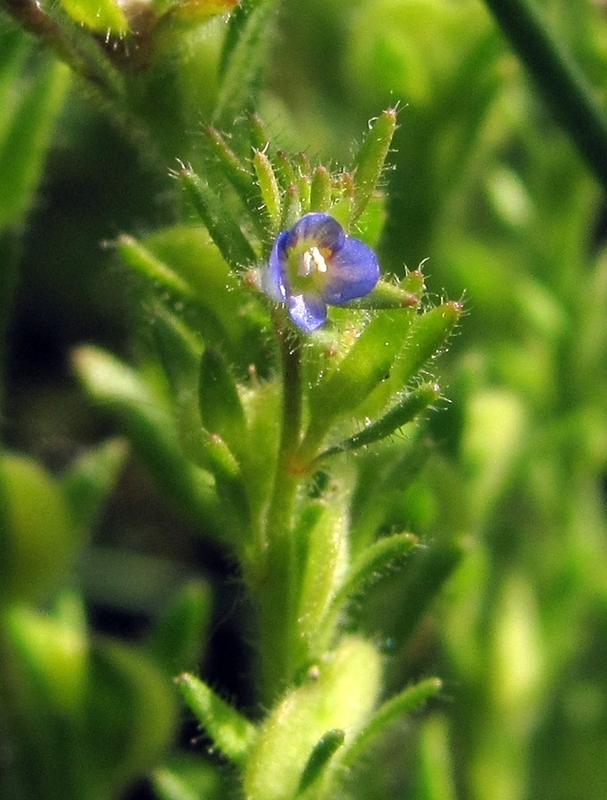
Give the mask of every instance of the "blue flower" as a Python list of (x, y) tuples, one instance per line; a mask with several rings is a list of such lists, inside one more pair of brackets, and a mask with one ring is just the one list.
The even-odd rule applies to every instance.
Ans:
[(276, 301), (286, 303), (292, 320), (306, 332), (314, 331), (327, 320), (327, 305), (339, 305), (368, 294), (375, 286), (379, 279), (380, 271), (376, 254), (371, 248), (359, 239), (346, 235), (341, 225), (329, 214), (312, 212), (299, 219), (291, 229), (278, 233), (267, 266), (262, 275), (262, 290)]

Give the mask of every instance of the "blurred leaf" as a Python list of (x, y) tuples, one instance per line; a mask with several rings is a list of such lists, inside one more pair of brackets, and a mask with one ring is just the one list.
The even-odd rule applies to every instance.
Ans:
[(217, 101), (214, 114), (214, 120), (219, 127), (228, 128), (242, 114), (254, 110), (256, 99), (267, 63), (276, 13), (276, 0), (242, 0), (230, 20), (221, 61), (221, 77)]
[(129, 31), (129, 24), (124, 12), (119, 3), (114, 0), (61, 0), (61, 4), (69, 15), (75, 22), (101, 34), (111, 33), (119, 36), (124, 35)]
[(5, 524), (0, 529), (0, 598), (2, 602), (13, 601), (39, 601), (55, 591), (65, 579), (75, 557), (80, 540), (60, 485), (42, 466), (26, 456), (9, 453), (0, 455), (0, 464), (2, 491), (6, 504)]
[(179, 589), (148, 636), (146, 649), (155, 660), (165, 669), (168, 674), (173, 676), (185, 670), (196, 669), (199, 665), (205, 648), (211, 616), (212, 597), (208, 584), (200, 580), (192, 580)]
[(82, 346), (75, 351), (73, 359), (76, 372), (91, 399), (116, 416), (132, 443), (134, 448), (158, 483), (175, 502), (183, 513), (199, 525), (205, 520), (213, 526), (216, 502), (210, 476), (183, 458), (174, 421), (164, 400), (155, 388), (128, 366), (113, 356), (97, 348)]
[(115, 796), (124, 791), (129, 783), (156, 764), (168, 747), (174, 735), (177, 721), (176, 699), (173, 688), (163, 672), (141, 653), (117, 643), (104, 640), (92, 652), (87, 703), (87, 724), (86, 728), (89, 777), (87, 783), (92, 792), (103, 792), (100, 796)]
[(128, 445), (123, 439), (111, 439), (87, 451), (69, 465), (60, 478), (61, 485), (71, 508), (72, 518), (78, 531), (90, 533), (103, 504), (114, 487), (118, 476), (128, 454)]
[[(60, 110), (69, 85), (70, 73), (65, 65), (51, 60), (30, 76), (23, 76), (20, 81), (19, 99), (7, 116), (4, 125), (0, 124), (0, 173), (2, 177), (0, 184), (0, 228), (20, 222), (31, 204), (33, 194), (39, 182), (44, 160), (57, 115)], [(0, 83), (0, 101), (3, 88)], [(7, 114), (6, 106), (3, 114)]]
[(246, 419), (236, 383), (222, 357), (212, 349), (207, 348), (201, 358), (198, 386), (201, 418), (204, 426), (213, 434), (218, 434), (228, 445), (233, 452), (239, 455), (246, 449), (247, 433)]

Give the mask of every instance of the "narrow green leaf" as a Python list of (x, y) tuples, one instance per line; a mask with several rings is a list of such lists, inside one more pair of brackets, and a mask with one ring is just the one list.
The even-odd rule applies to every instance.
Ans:
[(87, 451), (70, 464), (61, 476), (60, 481), (72, 511), (72, 517), (78, 531), (90, 531), (103, 505), (114, 486), (128, 454), (128, 445), (125, 440), (115, 438), (107, 441)]
[(319, 382), (310, 392), (311, 432), (316, 428), (320, 431), (327, 430), (336, 417), (351, 413), (380, 383), (388, 378), (395, 359), (403, 347), (412, 318), (412, 311), (405, 309), (378, 311), (357, 338), (347, 354), (328, 378)]
[(247, 754), (257, 735), (257, 728), (232, 706), (221, 698), (203, 681), (188, 673), (183, 673), (176, 681), (185, 702), (212, 739), (219, 750), (230, 760), (237, 765), (242, 765), (246, 758)]
[(347, 531), (345, 525), (347, 513), (343, 498), (329, 502), (317, 501), (319, 512), (315, 518), (309, 515), (313, 525), (307, 532), (307, 551), (297, 615), (298, 642), (309, 650), (301, 658), (304, 662), (317, 657), (319, 648), (326, 648), (327, 642), (323, 637), (327, 632), (322, 630), (322, 624), (340, 584), (340, 579), (346, 564), (347, 540)]
[(381, 418), (369, 424), (359, 432), (337, 445), (320, 454), (319, 460), (339, 453), (353, 450), (385, 438), (413, 420), (440, 397), (440, 387), (435, 383), (425, 383), (410, 392), (405, 393)]
[(183, 168), (178, 174), (179, 179), (192, 203), (212, 238), (226, 261), (237, 270), (249, 267), (257, 261), (257, 256), (250, 243), (236, 222), (230, 209), (226, 207), (219, 195), (201, 178), (190, 169)]
[(32, 196), (40, 177), (46, 152), (56, 117), (62, 105), (70, 80), (70, 70), (62, 63), (52, 61), (44, 65), (29, 82), (23, 82), (20, 101), (10, 121), (10, 126), (0, 144), (0, 221), (0, 228), (19, 222), (30, 206)]
[(365, 549), (346, 574), (341, 585), (332, 602), (332, 611), (334, 615), (338, 615), (350, 597), (357, 594), (359, 601), (361, 595), (370, 587), (387, 575), (392, 574), (406, 564), (411, 551), (417, 546), (418, 542), (417, 538), (411, 534), (401, 533), (380, 539)]
[(411, 712), (428, 700), (438, 695), (442, 688), (442, 682), (437, 678), (428, 678), (404, 690), (383, 704), (373, 715), (370, 720), (350, 747), (345, 750), (341, 763), (344, 768), (351, 768), (363, 753), (388, 726), (402, 716)]
[(205, 428), (213, 434), (218, 434), (228, 445), (233, 452), (240, 453), (246, 444), (247, 436), (247, 428), (245, 416), (236, 383), (222, 357), (214, 350), (208, 348), (204, 351), (201, 361), (199, 379), (199, 397), (201, 418)]
[(159, 484), (178, 505), (183, 512), (198, 523), (205, 519), (213, 527), (216, 499), (210, 475), (206, 474), (183, 458), (175, 423), (164, 401), (159, 397), (158, 392), (132, 369), (109, 353), (91, 346), (81, 346), (74, 352), (73, 361), (76, 373), (90, 397), (107, 411), (115, 415), (137, 452)]
[(314, 748), (302, 773), (298, 790), (298, 794), (303, 792), (316, 780), (320, 777), (334, 753), (342, 746), (345, 738), (345, 732), (340, 729), (333, 729), (323, 735)]
[(253, 109), (268, 58), (275, 15), (276, 0), (243, 0), (230, 19), (221, 62), (221, 77), (217, 101), (214, 114), (214, 121), (221, 127), (232, 125), (235, 119)]
[(190, 787), (173, 771), (167, 768), (163, 767), (153, 771), (152, 777), (154, 788), (161, 800), (200, 800), (200, 794)]
[(185, 670), (196, 669), (202, 658), (211, 616), (212, 597), (209, 586), (201, 580), (192, 580), (180, 588), (150, 633), (147, 642), (147, 650), (169, 675), (173, 676)]
[(176, 273), (165, 263), (159, 259), (142, 244), (131, 236), (124, 234), (119, 236), (116, 243), (118, 252), (129, 266), (149, 281), (156, 289), (167, 290), (179, 297), (192, 300), (196, 297), (192, 288), (180, 275)]
[(353, 168), (354, 174), (354, 202), (352, 211), (351, 222), (355, 221), (365, 209), (375, 189), (383, 171), (385, 162), (396, 127), (396, 109), (388, 109), (382, 113), (370, 128), (355, 159)]
[(416, 317), (409, 330), (406, 343), (395, 364), (390, 376), (390, 389), (397, 392), (408, 383), (429, 360), (440, 352), (461, 316), (463, 306), (457, 302), (446, 302)]

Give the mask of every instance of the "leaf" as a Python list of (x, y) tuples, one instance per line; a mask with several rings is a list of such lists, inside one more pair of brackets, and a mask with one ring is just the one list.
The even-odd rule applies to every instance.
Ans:
[(60, 480), (65, 495), (71, 507), (72, 517), (77, 530), (90, 533), (104, 502), (106, 501), (114, 486), (128, 454), (128, 444), (124, 439), (113, 438), (90, 449), (71, 463), (61, 476)]
[(354, 202), (351, 215), (351, 223), (359, 218), (367, 206), (381, 176), (389, 149), (396, 127), (396, 109), (388, 109), (382, 113), (370, 128), (355, 159), (353, 168), (354, 176)]
[(177, 175), (186, 193), (225, 260), (234, 268), (241, 270), (257, 262), (257, 256), (250, 243), (235, 220), (232, 212), (209, 184), (190, 169), (183, 168)]
[(299, 785), (298, 794), (302, 793), (313, 783), (320, 777), (334, 753), (344, 744), (345, 733), (342, 729), (333, 729), (323, 735), (314, 748), (303, 771)]
[[(56, 61), (49, 61), (29, 79), (22, 78), (19, 88), (19, 102), (7, 116), (8, 127), (0, 125), (0, 208), (0, 228), (19, 222), (31, 204), (33, 194), (40, 179), (44, 161), (56, 117), (60, 110), (69, 85), (70, 73), (66, 66)], [(1, 127), (5, 127), (3, 137)]]
[(156, 390), (130, 367), (105, 351), (91, 346), (81, 346), (74, 352), (73, 361), (76, 373), (90, 397), (108, 411), (115, 415), (136, 451), (158, 483), (186, 516), (200, 524), (204, 519), (214, 529), (215, 507), (216, 499), (210, 475), (206, 474), (183, 458), (175, 423), (167, 407)]
[(147, 651), (165, 670), (169, 675), (173, 676), (185, 670), (195, 669), (200, 662), (205, 644), (211, 615), (211, 594), (208, 585), (200, 580), (191, 580), (179, 589), (178, 593), (170, 602), (148, 636)]
[(388, 574), (392, 575), (408, 563), (408, 557), (418, 543), (417, 538), (411, 534), (403, 533), (383, 538), (369, 546), (348, 570), (338, 591), (332, 601), (332, 612), (335, 617), (342, 611), (343, 607), (352, 596), (356, 595), (360, 604), (365, 592)]
[(119, 4), (113, 0), (61, 0), (61, 3), (68, 14), (74, 21), (100, 34), (110, 33), (124, 36), (129, 30), (129, 24), (125, 14)]
[(221, 64), (221, 77), (217, 101), (214, 113), (214, 120), (219, 127), (230, 127), (236, 118), (254, 109), (258, 91), (262, 82), (263, 72), (268, 60), (276, 4), (276, 0), (243, 0), (230, 19)]
[(255, 726), (228, 703), (221, 698), (205, 683), (189, 673), (183, 673), (177, 680), (177, 684), (186, 703), (221, 752), (234, 763), (238, 765), (242, 765), (257, 735), (257, 730)]
[(401, 396), (395, 405), (379, 419), (371, 423), (360, 431), (334, 447), (332, 447), (319, 455), (318, 460), (340, 453), (353, 450), (385, 438), (414, 419), (440, 397), (440, 388), (436, 383), (423, 384), (412, 391)]
[(437, 678), (428, 678), (412, 686), (408, 687), (386, 702), (376, 711), (350, 747), (345, 750), (343, 756), (340, 760), (340, 766), (347, 768), (352, 767), (364, 752), (385, 729), (400, 717), (414, 710), (429, 699), (436, 696), (442, 690), (442, 682)]

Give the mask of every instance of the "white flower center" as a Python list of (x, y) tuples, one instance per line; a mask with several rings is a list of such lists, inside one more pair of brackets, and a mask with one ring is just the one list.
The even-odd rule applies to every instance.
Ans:
[(327, 271), (327, 265), (324, 257), (315, 245), (304, 252), (301, 256), (299, 260), (298, 274), (302, 277), (306, 277), (309, 276), (315, 272), (326, 273)]

